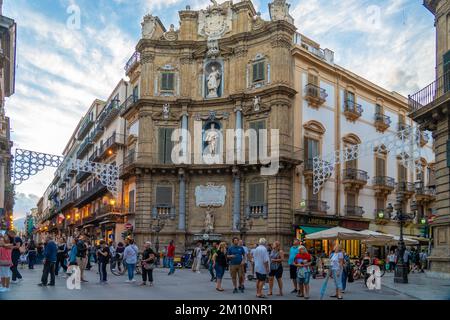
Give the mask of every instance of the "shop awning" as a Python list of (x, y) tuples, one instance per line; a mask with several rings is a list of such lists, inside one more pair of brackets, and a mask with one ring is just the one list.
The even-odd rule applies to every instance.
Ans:
[(331, 228), (323, 227), (314, 227), (304, 226), (300, 226), (301, 229), (307, 234), (311, 234), (322, 231), (329, 229)]

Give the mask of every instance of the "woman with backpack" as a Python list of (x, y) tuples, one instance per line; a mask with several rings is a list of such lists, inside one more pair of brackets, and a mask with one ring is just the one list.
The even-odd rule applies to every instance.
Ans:
[(34, 265), (36, 264), (37, 252), (36, 244), (35, 244), (34, 240), (30, 240), (27, 247), (28, 262), (28, 266), (30, 270), (34, 269)]

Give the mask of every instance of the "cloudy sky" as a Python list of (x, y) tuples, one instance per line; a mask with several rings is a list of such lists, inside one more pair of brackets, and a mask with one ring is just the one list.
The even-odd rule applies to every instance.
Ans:
[[(190, 5), (192, 9), (204, 8), (211, 1), (205, 0), (4, 0), (4, 15), (14, 18), (18, 25), (16, 94), (7, 101), (7, 113), (12, 119), (14, 147), (56, 154), (61, 154), (78, 121), (95, 98), (106, 99), (117, 83), (124, 75), (124, 65), (133, 52), (140, 35), (140, 25), (143, 15), (150, 13), (158, 15), (167, 28), (172, 23), (178, 27), (178, 11)], [(423, 7), (422, 0), (290, 0), (292, 14), (300, 32), (320, 43), (323, 48), (329, 48), (335, 52), (335, 59), (338, 64), (388, 89), (407, 95), (425, 86), (433, 80), (435, 39), (432, 14)], [(47, 169), (17, 188), (18, 197), (15, 212), (17, 216), (21, 216), (32, 207), (51, 181), (54, 169)], [(253, 0), (255, 6), (265, 19), (269, 19), (268, 6), (269, 0)]]

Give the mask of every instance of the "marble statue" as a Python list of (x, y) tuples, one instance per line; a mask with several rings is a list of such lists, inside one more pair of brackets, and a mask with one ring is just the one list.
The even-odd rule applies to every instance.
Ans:
[(222, 75), (220, 70), (219, 69), (216, 65), (212, 65), (211, 67), (211, 71), (208, 76), (207, 79), (207, 87), (208, 91), (207, 98), (215, 98), (219, 97), (218, 92), (219, 87), (220, 87)]
[(162, 112), (163, 116), (164, 119), (168, 119), (169, 117), (170, 110), (170, 106), (169, 104), (165, 104), (164, 103), (163, 108)]
[(211, 126), (211, 128), (207, 131), (205, 139), (205, 142), (207, 142), (209, 151), (212, 156), (214, 156), (216, 153), (217, 142), (219, 134), (218, 133), (214, 123), (212, 123)]
[(141, 22), (142, 30), (142, 38), (145, 39), (150, 39), (152, 38), (156, 28), (156, 18), (151, 15), (147, 15), (145, 16), (144, 16), (142, 24)]
[(253, 108), (255, 112), (258, 112), (260, 110), (261, 104), (261, 98), (256, 96), (255, 96), (254, 100), (254, 104)]
[(206, 233), (210, 233), (214, 231), (214, 218), (213, 211), (210, 206), (206, 209), (205, 218), (205, 222), (204, 220), (205, 226), (205, 231)]

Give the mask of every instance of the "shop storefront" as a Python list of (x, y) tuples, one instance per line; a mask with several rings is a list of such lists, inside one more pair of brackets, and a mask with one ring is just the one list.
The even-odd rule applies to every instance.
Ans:
[[(333, 249), (333, 241), (325, 240), (305, 240), (306, 235), (311, 234), (339, 226), (341, 227), (359, 231), (369, 229), (369, 222), (358, 220), (352, 220), (335, 217), (321, 217), (297, 214), (296, 216), (295, 233), (296, 238), (302, 241), (308, 250), (308, 251), (316, 254), (323, 253), (328, 256)], [(342, 247), (350, 257), (360, 257), (365, 249), (365, 245), (358, 240), (346, 240), (340, 242)]]

